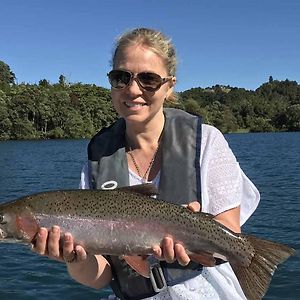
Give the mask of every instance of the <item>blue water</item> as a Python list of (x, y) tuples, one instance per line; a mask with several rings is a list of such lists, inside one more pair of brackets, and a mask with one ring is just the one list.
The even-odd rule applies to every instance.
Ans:
[[(300, 238), (299, 234), (300, 226), (300, 160), (298, 156), (300, 148), (300, 133), (258, 133), (256, 134), (229, 134), (226, 138), (237, 157), (242, 168), (260, 190), (262, 199), (258, 209), (245, 225), (243, 230), (259, 236), (279, 241), (291, 245), (300, 252)], [(86, 158), (86, 150), (87, 140), (50, 140), (48, 141), (16, 141), (0, 142), (0, 202), (11, 200), (20, 196), (44, 190), (78, 188), (79, 176), (81, 167)], [(108, 290), (96, 291), (80, 285), (73, 281), (68, 275), (63, 264), (35, 255), (25, 246), (21, 245), (0, 243), (0, 299), (59, 299), (98, 299), (107, 294)], [(269, 291), (264, 299), (300, 299), (300, 256), (289, 259), (286, 263), (279, 266), (273, 278)]]

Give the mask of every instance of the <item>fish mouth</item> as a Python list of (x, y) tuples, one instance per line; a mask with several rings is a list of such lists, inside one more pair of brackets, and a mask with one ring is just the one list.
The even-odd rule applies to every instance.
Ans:
[(0, 240), (5, 239), (7, 236), (6, 232), (4, 231), (0, 228)]
[(22, 242), (22, 240), (14, 237), (8, 234), (7, 232), (0, 228), (0, 243), (4, 242), (7, 243), (17, 243)]
[(0, 241), (6, 240), (10, 238), (11, 238), (11, 236), (5, 229), (1, 228), (0, 229)]

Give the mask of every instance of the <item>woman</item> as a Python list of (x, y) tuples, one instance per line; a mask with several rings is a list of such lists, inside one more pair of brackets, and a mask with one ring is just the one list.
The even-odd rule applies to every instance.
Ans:
[[(81, 188), (105, 188), (112, 182), (120, 186), (151, 182), (159, 188), (159, 197), (165, 200), (185, 205), (190, 210), (208, 212), (214, 215), (216, 220), (235, 232), (240, 232), (241, 226), (254, 211), (259, 201), (259, 193), (240, 168), (224, 137), (216, 128), (201, 123), (201, 119), (181, 111), (162, 108), (165, 102), (172, 101), (176, 98), (173, 90), (176, 83), (176, 59), (173, 44), (161, 33), (152, 29), (138, 28), (122, 35), (118, 41), (113, 55), (112, 64), (113, 70), (107, 75), (112, 86), (111, 93), (113, 105), (121, 118), (109, 128), (103, 130), (92, 139), (89, 146), (89, 163), (82, 171)], [(56, 225), (48, 232), (44, 227), (39, 232), (35, 249), (39, 254), (66, 261), (70, 276), (82, 284), (99, 289), (111, 284), (117, 296), (130, 299), (246, 299), (228, 263), (210, 268), (202, 268), (192, 263), (183, 246), (175, 243), (167, 236), (160, 245), (153, 245), (154, 256), (165, 263), (157, 264), (162, 278), (167, 284), (157, 285), (155, 276), (154, 284), (132, 271), (130, 267), (118, 258), (88, 255), (82, 247), (74, 245), (71, 233), (65, 233), (63, 251), (59, 250), (60, 229)], [(207, 264), (203, 257), (203, 265)]]

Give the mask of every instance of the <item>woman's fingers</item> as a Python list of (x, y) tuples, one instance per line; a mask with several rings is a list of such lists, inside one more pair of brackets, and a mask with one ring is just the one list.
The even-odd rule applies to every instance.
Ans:
[(74, 243), (72, 235), (69, 233), (65, 233), (64, 238), (63, 255), (63, 259), (68, 263), (76, 262), (80, 262), (84, 261), (87, 257), (87, 253), (86, 252), (82, 246), (78, 245), (74, 248)]
[(186, 266), (190, 261), (190, 259), (183, 245), (182, 245), (178, 243), (174, 243), (173, 239), (169, 237), (165, 237), (162, 242), (161, 248), (159, 245), (157, 245), (153, 246), (152, 250), (155, 257), (160, 260), (164, 260), (169, 263), (173, 263), (176, 259), (181, 265)]
[(77, 245), (75, 249), (77, 256), (77, 262), (81, 262), (85, 260), (86, 260), (87, 256), (87, 254), (83, 247), (79, 245)]
[(77, 261), (77, 253), (74, 249), (74, 244), (72, 235), (69, 233), (65, 233), (64, 235), (63, 252), (63, 260), (69, 263), (74, 262), (76, 259)]
[(38, 233), (34, 242), (34, 246), (33, 248), (34, 252), (39, 253), (37, 254), (44, 255), (48, 253), (46, 253), (47, 247), (48, 230), (45, 228), (40, 228)]
[(61, 259), (60, 248), (60, 243), (59, 245), (60, 237), (60, 228), (57, 226), (53, 226), (49, 232), (48, 237), (48, 255), (50, 258), (57, 259)]
[(153, 255), (157, 258), (155, 259), (163, 260), (162, 249), (159, 245), (156, 245), (152, 247)]
[(87, 258), (87, 254), (83, 247), (78, 244), (75, 248), (74, 241), (72, 235), (68, 232), (61, 236), (61, 231), (59, 226), (53, 226), (49, 231), (45, 228), (40, 228), (33, 246), (33, 251), (41, 255), (46, 255), (50, 258), (58, 260), (67, 262), (68, 263), (79, 262), (83, 261)]
[(163, 240), (162, 245), (162, 250), (164, 258), (167, 261), (165, 262), (171, 263), (175, 261), (175, 257), (174, 244), (173, 239), (169, 237), (165, 237)]
[(175, 254), (174, 250), (174, 246), (173, 239), (169, 237), (165, 237), (162, 241), (161, 245), (154, 245), (152, 248), (153, 253), (156, 258), (160, 260), (165, 260), (169, 263), (170, 263), (174, 262)]
[(194, 202), (190, 202), (187, 206), (187, 208), (194, 212), (199, 212), (201, 208), (201, 206), (199, 202), (197, 201), (192, 201)]
[(177, 260), (180, 265), (185, 266), (190, 262), (190, 259), (187, 253), (186, 252), (185, 247), (184, 249), (183, 245), (176, 243), (174, 246), (175, 255)]

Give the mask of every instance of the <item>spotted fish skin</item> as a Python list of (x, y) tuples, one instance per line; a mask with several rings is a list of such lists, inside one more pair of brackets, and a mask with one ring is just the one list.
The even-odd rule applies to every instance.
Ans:
[[(76, 243), (85, 247), (88, 252), (96, 254), (123, 255), (152, 255), (152, 246), (160, 243), (164, 236), (170, 236), (177, 242), (181, 242), (190, 253), (200, 253), (204, 251), (212, 255), (224, 257), (231, 265), (248, 299), (261, 299), (266, 292), (277, 264), (282, 262), (295, 253), (293, 249), (280, 244), (234, 233), (226, 227), (215, 221), (211, 215), (199, 212), (195, 213), (183, 207), (149, 197), (157, 192), (151, 184), (112, 190), (75, 190), (46, 192), (24, 197), (12, 202), (0, 205), (0, 239), (15, 238), (30, 243), (40, 227), (49, 228), (54, 225), (60, 225), (62, 232), (71, 232)], [(263, 279), (256, 280), (256, 273), (260, 274)]]

